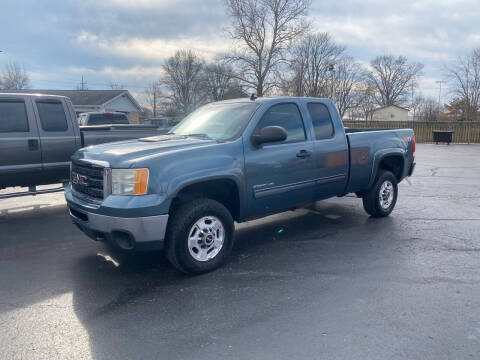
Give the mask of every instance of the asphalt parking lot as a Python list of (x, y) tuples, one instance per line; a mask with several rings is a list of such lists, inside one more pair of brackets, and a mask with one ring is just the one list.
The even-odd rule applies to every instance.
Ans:
[(0, 201), (0, 358), (9, 359), (291, 359), (480, 359), (480, 145), (422, 145), (417, 147), (417, 169), (410, 182), (402, 182), (396, 209), (388, 219), (370, 219), (363, 210), (361, 200), (350, 196), (317, 203), (314, 207), (276, 215), (260, 220), (239, 225), (234, 250), (227, 265), (212, 273), (195, 277), (184, 276), (173, 269), (161, 253), (125, 255), (86, 238), (69, 221), (62, 193)]

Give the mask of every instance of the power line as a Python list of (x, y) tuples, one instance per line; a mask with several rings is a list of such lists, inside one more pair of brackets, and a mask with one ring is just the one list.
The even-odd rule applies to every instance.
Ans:
[[(58, 80), (37, 79), (35, 81), (35, 79), (32, 81), (37, 82), (42, 82), (56, 84), (61, 84), (70, 85), (74, 88), (76, 84), (75, 80), (66, 81)], [(125, 87), (132, 88), (144, 89), (146, 87), (136, 84), (137, 85), (131, 84), (123, 84)], [(95, 86), (103, 86), (108, 87), (110, 84), (106, 82), (104, 83), (89, 83), (90, 85)]]

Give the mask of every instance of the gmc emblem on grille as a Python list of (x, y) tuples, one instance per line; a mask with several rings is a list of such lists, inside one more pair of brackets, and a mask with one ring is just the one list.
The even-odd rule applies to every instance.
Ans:
[(72, 172), (72, 183), (75, 184), (83, 186), (87, 186), (87, 182), (86, 181), (87, 177), (83, 175), (81, 175), (75, 172)]

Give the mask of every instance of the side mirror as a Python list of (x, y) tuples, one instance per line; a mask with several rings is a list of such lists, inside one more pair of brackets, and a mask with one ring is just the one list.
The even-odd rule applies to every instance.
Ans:
[(287, 139), (287, 132), (283, 127), (279, 126), (268, 126), (263, 128), (252, 136), (252, 140), (255, 145), (260, 145), (266, 143), (277, 142), (281, 142)]

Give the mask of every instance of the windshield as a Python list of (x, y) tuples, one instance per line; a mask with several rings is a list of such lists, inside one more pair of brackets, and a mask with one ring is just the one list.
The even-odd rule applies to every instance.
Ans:
[(94, 125), (115, 124), (128, 124), (128, 118), (123, 114), (104, 113), (102, 114), (90, 114), (89, 118), (88, 119), (88, 125)]
[(248, 122), (258, 106), (258, 103), (226, 103), (208, 104), (198, 109), (189, 115), (175, 127), (170, 132), (171, 134), (197, 136), (218, 140), (225, 140), (237, 137)]

